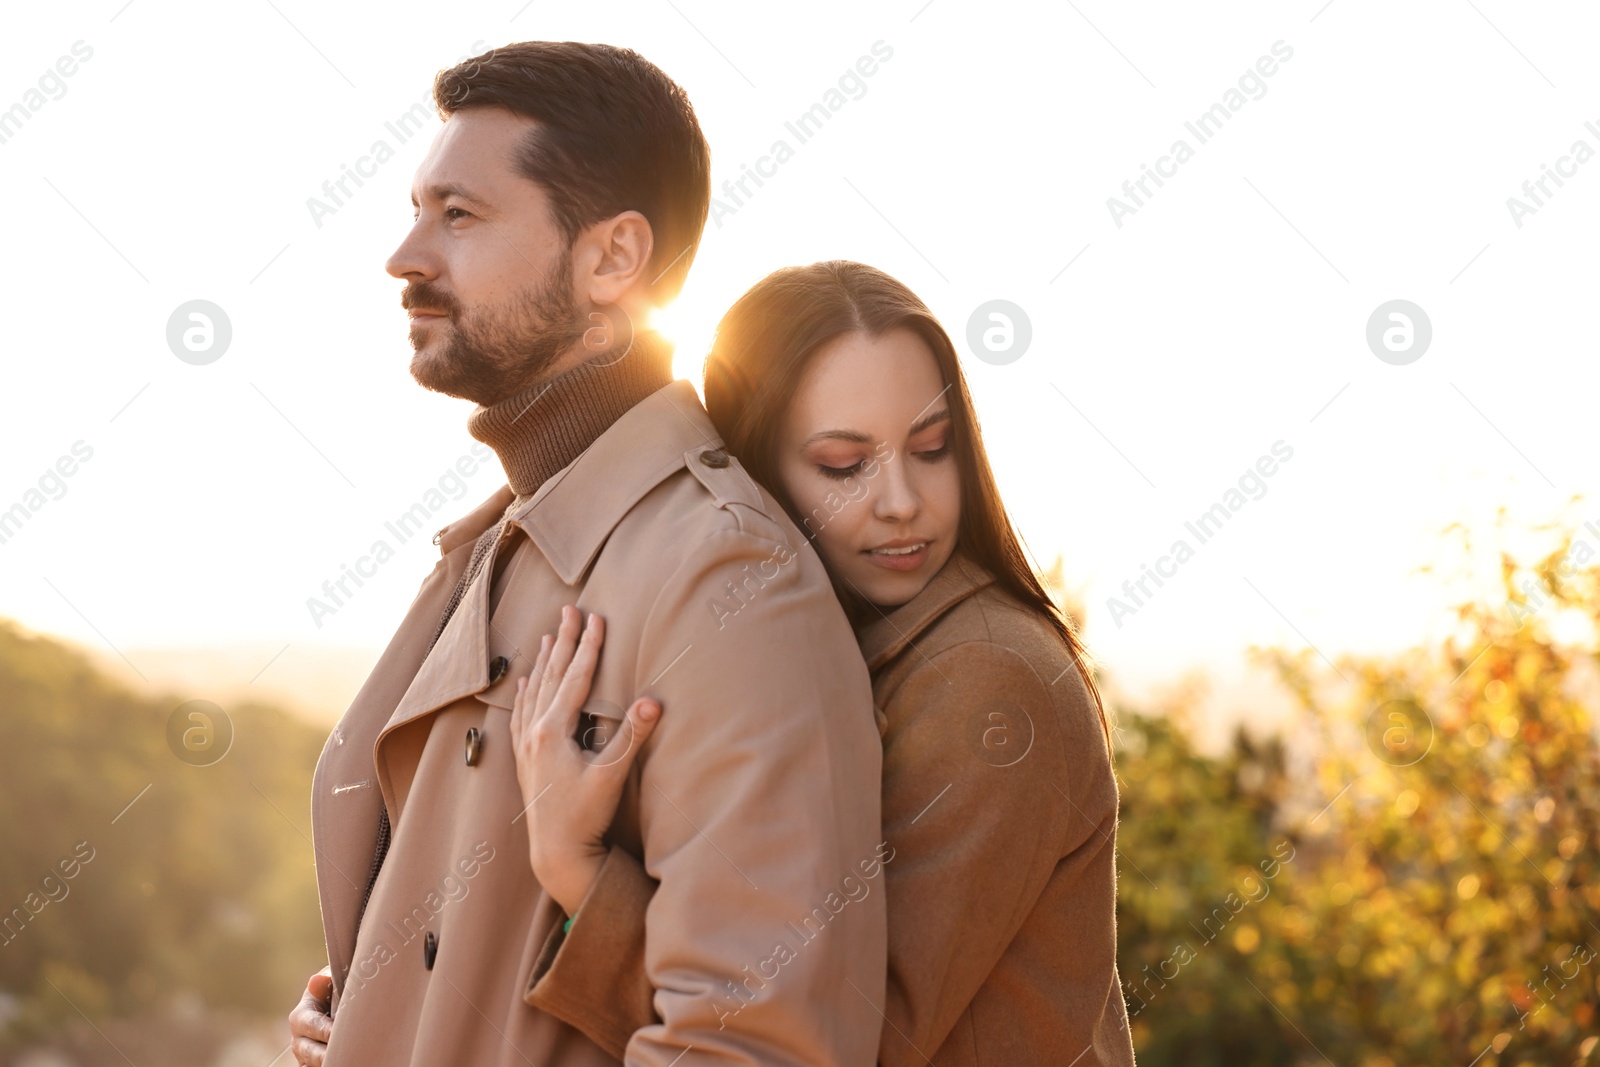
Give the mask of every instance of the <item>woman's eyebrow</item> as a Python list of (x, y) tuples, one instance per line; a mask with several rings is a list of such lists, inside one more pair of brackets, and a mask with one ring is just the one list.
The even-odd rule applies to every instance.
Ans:
[(844, 429), (833, 429), (815, 433), (802, 442), (802, 447), (824, 440), (840, 440), (855, 443), (870, 443), (870, 436), (860, 431)]
[[(802, 448), (823, 440), (839, 440), (854, 443), (870, 443), (872, 439), (869, 435), (860, 431), (847, 429), (833, 429), (816, 432), (802, 442)], [(949, 410), (944, 408), (918, 419), (908, 431), (908, 436), (913, 436), (932, 426), (950, 420)]]

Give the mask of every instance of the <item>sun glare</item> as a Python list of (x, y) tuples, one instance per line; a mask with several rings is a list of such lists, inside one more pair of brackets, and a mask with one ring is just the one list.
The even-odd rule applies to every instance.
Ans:
[(652, 311), (648, 320), (650, 328), (658, 332), (674, 346), (673, 371), (675, 377), (689, 380), (703, 397), (703, 363), (718, 321), (718, 310), (696, 300), (693, 293), (685, 292), (675, 301)]

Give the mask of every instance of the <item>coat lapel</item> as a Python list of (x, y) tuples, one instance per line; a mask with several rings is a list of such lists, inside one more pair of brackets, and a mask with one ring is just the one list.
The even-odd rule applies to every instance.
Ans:
[(875, 671), (914, 643), (918, 636), (955, 605), (978, 590), (995, 582), (994, 576), (962, 552), (958, 546), (944, 566), (914, 598), (901, 606), (882, 612), (857, 630), (858, 641), (869, 670)]
[(375, 852), (381, 796), (374, 758), (376, 741), (424, 663), (429, 645), (452, 591), (467, 567), (477, 536), (497, 519), (515, 496), (508, 486), (504, 486), (468, 515), (440, 530), (436, 538), (442, 558), (422, 585), (405, 618), (356, 697), (327, 740), (314, 775), (312, 801), (313, 842), (324, 931), (338, 997), (353, 956), (358, 913)]

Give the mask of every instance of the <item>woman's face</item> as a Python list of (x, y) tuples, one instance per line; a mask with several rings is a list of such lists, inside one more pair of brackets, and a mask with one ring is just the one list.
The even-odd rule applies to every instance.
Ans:
[(883, 609), (904, 604), (919, 593), (948, 560), (955, 545), (960, 511), (959, 473), (950, 446), (951, 422), (949, 396), (931, 350), (917, 334), (901, 327), (876, 338), (856, 332), (837, 337), (816, 351), (785, 414), (778, 438), (778, 476), (833, 578)]

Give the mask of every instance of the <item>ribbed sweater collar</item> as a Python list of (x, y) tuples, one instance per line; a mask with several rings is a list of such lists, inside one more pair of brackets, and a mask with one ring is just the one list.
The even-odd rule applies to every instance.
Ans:
[(542, 484), (573, 461), (630, 408), (672, 381), (672, 349), (658, 333), (638, 332), (625, 355), (604, 354), (489, 406), (478, 406), (467, 419), (470, 435), (495, 450), (513, 491), (520, 497), (532, 495)]

